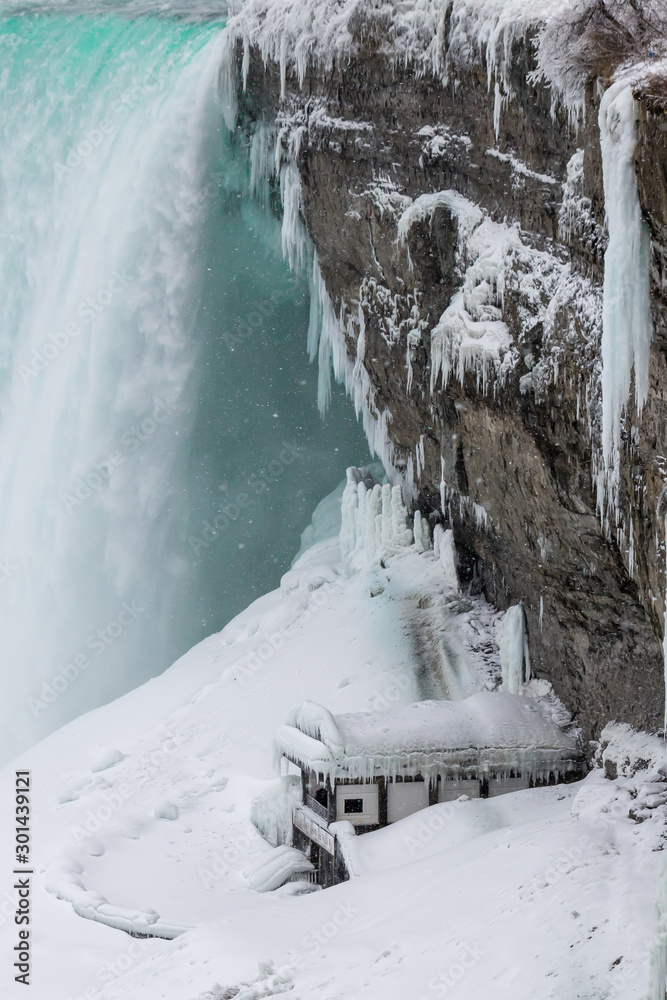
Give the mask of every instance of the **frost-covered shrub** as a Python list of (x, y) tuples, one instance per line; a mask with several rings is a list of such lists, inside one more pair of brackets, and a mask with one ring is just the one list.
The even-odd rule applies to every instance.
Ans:
[(608, 81), (616, 69), (626, 62), (641, 62), (667, 55), (667, 6), (663, 0), (576, 0), (571, 6), (565, 5), (560, 13), (548, 20), (540, 35), (538, 64), (540, 73), (551, 83), (570, 104), (581, 98), (587, 82), (597, 77)]

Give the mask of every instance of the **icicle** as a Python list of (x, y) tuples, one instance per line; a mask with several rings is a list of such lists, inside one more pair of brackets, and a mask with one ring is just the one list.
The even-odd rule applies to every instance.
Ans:
[(425, 467), (425, 460), (424, 445), (425, 435), (422, 434), (417, 445), (415, 450), (417, 470), (417, 477), (420, 479)]
[(250, 192), (255, 196), (259, 197), (263, 204), (267, 205), (269, 196), (269, 186), (267, 182), (276, 174), (276, 159), (275, 155), (276, 141), (275, 129), (271, 126), (261, 123), (253, 134), (250, 151)]
[(521, 694), (522, 684), (530, 680), (530, 661), (523, 606), (519, 604), (509, 608), (502, 621), (502, 632), (500, 642), (500, 654), (502, 673), (502, 685), (504, 690), (512, 694)]
[(540, 595), (540, 603), (539, 622), (540, 630), (542, 633), (543, 627), (543, 611), (544, 613), (543, 597), (544, 596)]
[[(413, 533), (408, 523), (408, 513), (403, 500), (400, 486), (374, 484), (370, 490), (367, 486), (372, 480), (367, 471), (352, 467), (347, 470), (347, 482), (341, 502), (341, 520), (340, 543), (343, 565), (347, 574), (353, 574), (384, 554), (393, 555), (401, 548), (411, 546), (413, 542)], [(428, 529), (422, 532), (423, 547), (428, 547)]]
[(664, 1000), (667, 993), (667, 860), (663, 858), (658, 877), (658, 886), (656, 904), (656, 926), (650, 961), (650, 987), (648, 1000)]
[(408, 517), (407, 510), (403, 502), (401, 487), (396, 485), (391, 488), (391, 542), (393, 546), (404, 547), (411, 545), (413, 541), (413, 535), (412, 531), (408, 525)]
[(340, 541), (341, 555), (344, 568), (350, 573), (351, 569), (351, 558), (358, 544), (359, 536), (359, 510), (361, 503), (360, 490), (366, 491), (363, 483), (358, 483), (356, 477), (356, 468), (347, 468), (347, 483), (341, 501), (341, 520)]
[(504, 108), (508, 103), (506, 95), (502, 93), (498, 82), (496, 82), (494, 89), (494, 107), (493, 118), (495, 139), (498, 140), (499, 136), (501, 115)]
[(423, 518), (419, 510), (416, 510), (414, 514), (414, 522), (413, 529), (415, 546), (418, 552), (424, 552), (431, 548), (428, 522)]
[(392, 537), (392, 512), (391, 508), (392, 494), (392, 489), (389, 484), (385, 484), (382, 488), (382, 520), (381, 537), (383, 546), (389, 545)]
[(422, 337), (418, 331), (411, 331), (407, 336), (407, 348), (406, 352), (407, 372), (406, 392), (409, 394), (411, 391), (413, 383), (413, 373), (412, 360), (413, 352), (419, 345)]
[(301, 178), (295, 162), (291, 161), (281, 167), (280, 178), (280, 186), (283, 209), (282, 238), (282, 246), (283, 256), (287, 260), (290, 270), (301, 271), (305, 266), (308, 255), (308, 242), (305, 229), (301, 218), (302, 204)]
[(433, 536), (435, 557), (440, 561), (444, 571), (446, 583), (451, 590), (458, 592), (460, 588), (457, 566), (455, 542), (452, 529), (445, 530), (442, 525), (436, 525)]
[(225, 28), (223, 35), (218, 82), (221, 108), (226, 127), (231, 133), (235, 129), (238, 110), (238, 104), (236, 66), (234, 54), (234, 39), (229, 30)]
[[(441, 511), (444, 515), (446, 512), (445, 508), (446, 504), (446, 490), (447, 490), (445, 478), (445, 460), (443, 456), (441, 456), (441, 477), (439, 486), (441, 507)], [(450, 514), (450, 522), (451, 520), (451, 512)]]
[(632, 369), (634, 364), (636, 404), (639, 415), (647, 398), (649, 357), (652, 334), (649, 291), (649, 232), (641, 214), (634, 160), (637, 140), (636, 105), (630, 85), (619, 80), (607, 90), (602, 100), (599, 113), (605, 201), (609, 238), (605, 259), (603, 302), (602, 374), (603, 416), (602, 443), (609, 501), (617, 505), (621, 419), (629, 396)]
[(663, 647), (663, 672), (665, 693), (665, 697), (663, 721), (663, 740), (667, 741), (667, 511), (665, 514), (665, 600), (664, 626)]

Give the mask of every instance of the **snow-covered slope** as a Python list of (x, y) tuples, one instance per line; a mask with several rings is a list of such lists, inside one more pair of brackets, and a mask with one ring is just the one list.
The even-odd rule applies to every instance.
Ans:
[[(624, 997), (641, 997), (647, 981), (645, 943), (651, 938), (662, 806), (651, 799), (647, 821), (638, 825), (627, 815), (632, 777), (606, 781), (598, 770), (582, 783), (514, 793), (499, 799), (441, 804), (351, 843), (358, 878), (329, 890), (305, 894), (297, 882), (272, 892), (254, 892), (249, 878), (273, 852), (250, 822), (252, 802), (260, 794), (279, 787), (273, 770), (272, 737), (294, 704), (310, 698), (339, 713), (369, 709), (375, 712), (446, 693), (448, 673), (455, 661), (480, 688), (493, 687), (499, 678), (497, 615), (481, 599), (458, 594), (435, 553), (387, 541), (352, 577), (343, 574), (338, 537), (323, 539), (311, 531), (309, 547), (284, 577), (281, 590), (267, 595), (154, 681), (67, 726), (24, 755), (14, 766), (32, 769), (34, 886), (33, 891), (33, 998), (40, 1000), (135, 998), (143, 1000), (252, 999), (289, 991), (301, 998), (437, 996), (539, 998), (608, 997), (622, 980)], [(2, 953), (9, 954), (15, 942), (10, 874), (6, 874), (1, 910)], [(10, 859), (13, 825), (4, 811), (1, 856)], [(117, 927), (176, 940), (132, 939)], [(12, 788), (14, 765), (2, 774), (3, 787)], [(319, 523), (332, 531), (330, 516)]]

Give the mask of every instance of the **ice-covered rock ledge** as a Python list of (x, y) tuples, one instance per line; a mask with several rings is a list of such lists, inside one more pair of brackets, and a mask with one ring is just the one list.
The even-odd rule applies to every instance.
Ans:
[[(313, 270), (314, 307), (309, 349), (321, 368), (320, 403), (326, 406), (331, 369), (345, 383), (391, 479), (431, 526), (452, 527), (461, 556), (461, 578), (501, 608), (523, 602), (531, 660), (594, 736), (613, 718), (644, 727), (662, 724), (665, 527), (657, 508), (667, 470), (662, 445), (667, 419), (665, 268), (667, 257), (667, 153), (664, 44), (638, 13), (644, 5), (652, 18), (665, 16), (660, 4), (589, 4), (526, 0), (413, 0), (397, 3), (248, 0), (230, 20), (229, 41), (237, 72), (226, 74), (228, 104), (252, 143), (254, 177), (280, 187), (285, 207), (284, 246), (291, 260)], [(625, 25), (620, 44), (606, 21), (605, 9)]]

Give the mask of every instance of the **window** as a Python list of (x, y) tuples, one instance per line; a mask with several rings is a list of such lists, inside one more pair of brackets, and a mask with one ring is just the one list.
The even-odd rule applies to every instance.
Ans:
[(364, 812), (363, 798), (356, 798), (352, 799), (344, 799), (344, 810), (345, 814), (360, 814)]
[(345, 819), (354, 826), (373, 826), (379, 823), (378, 785), (373, 782), (348, 784), (337, 783), (335, 791), (335, 816), (340, 820)]
[(328, 804), (328, 797), (326, 788), (319, 788), (315, 793), (314, 798), (318, 803), (326, 808)]

